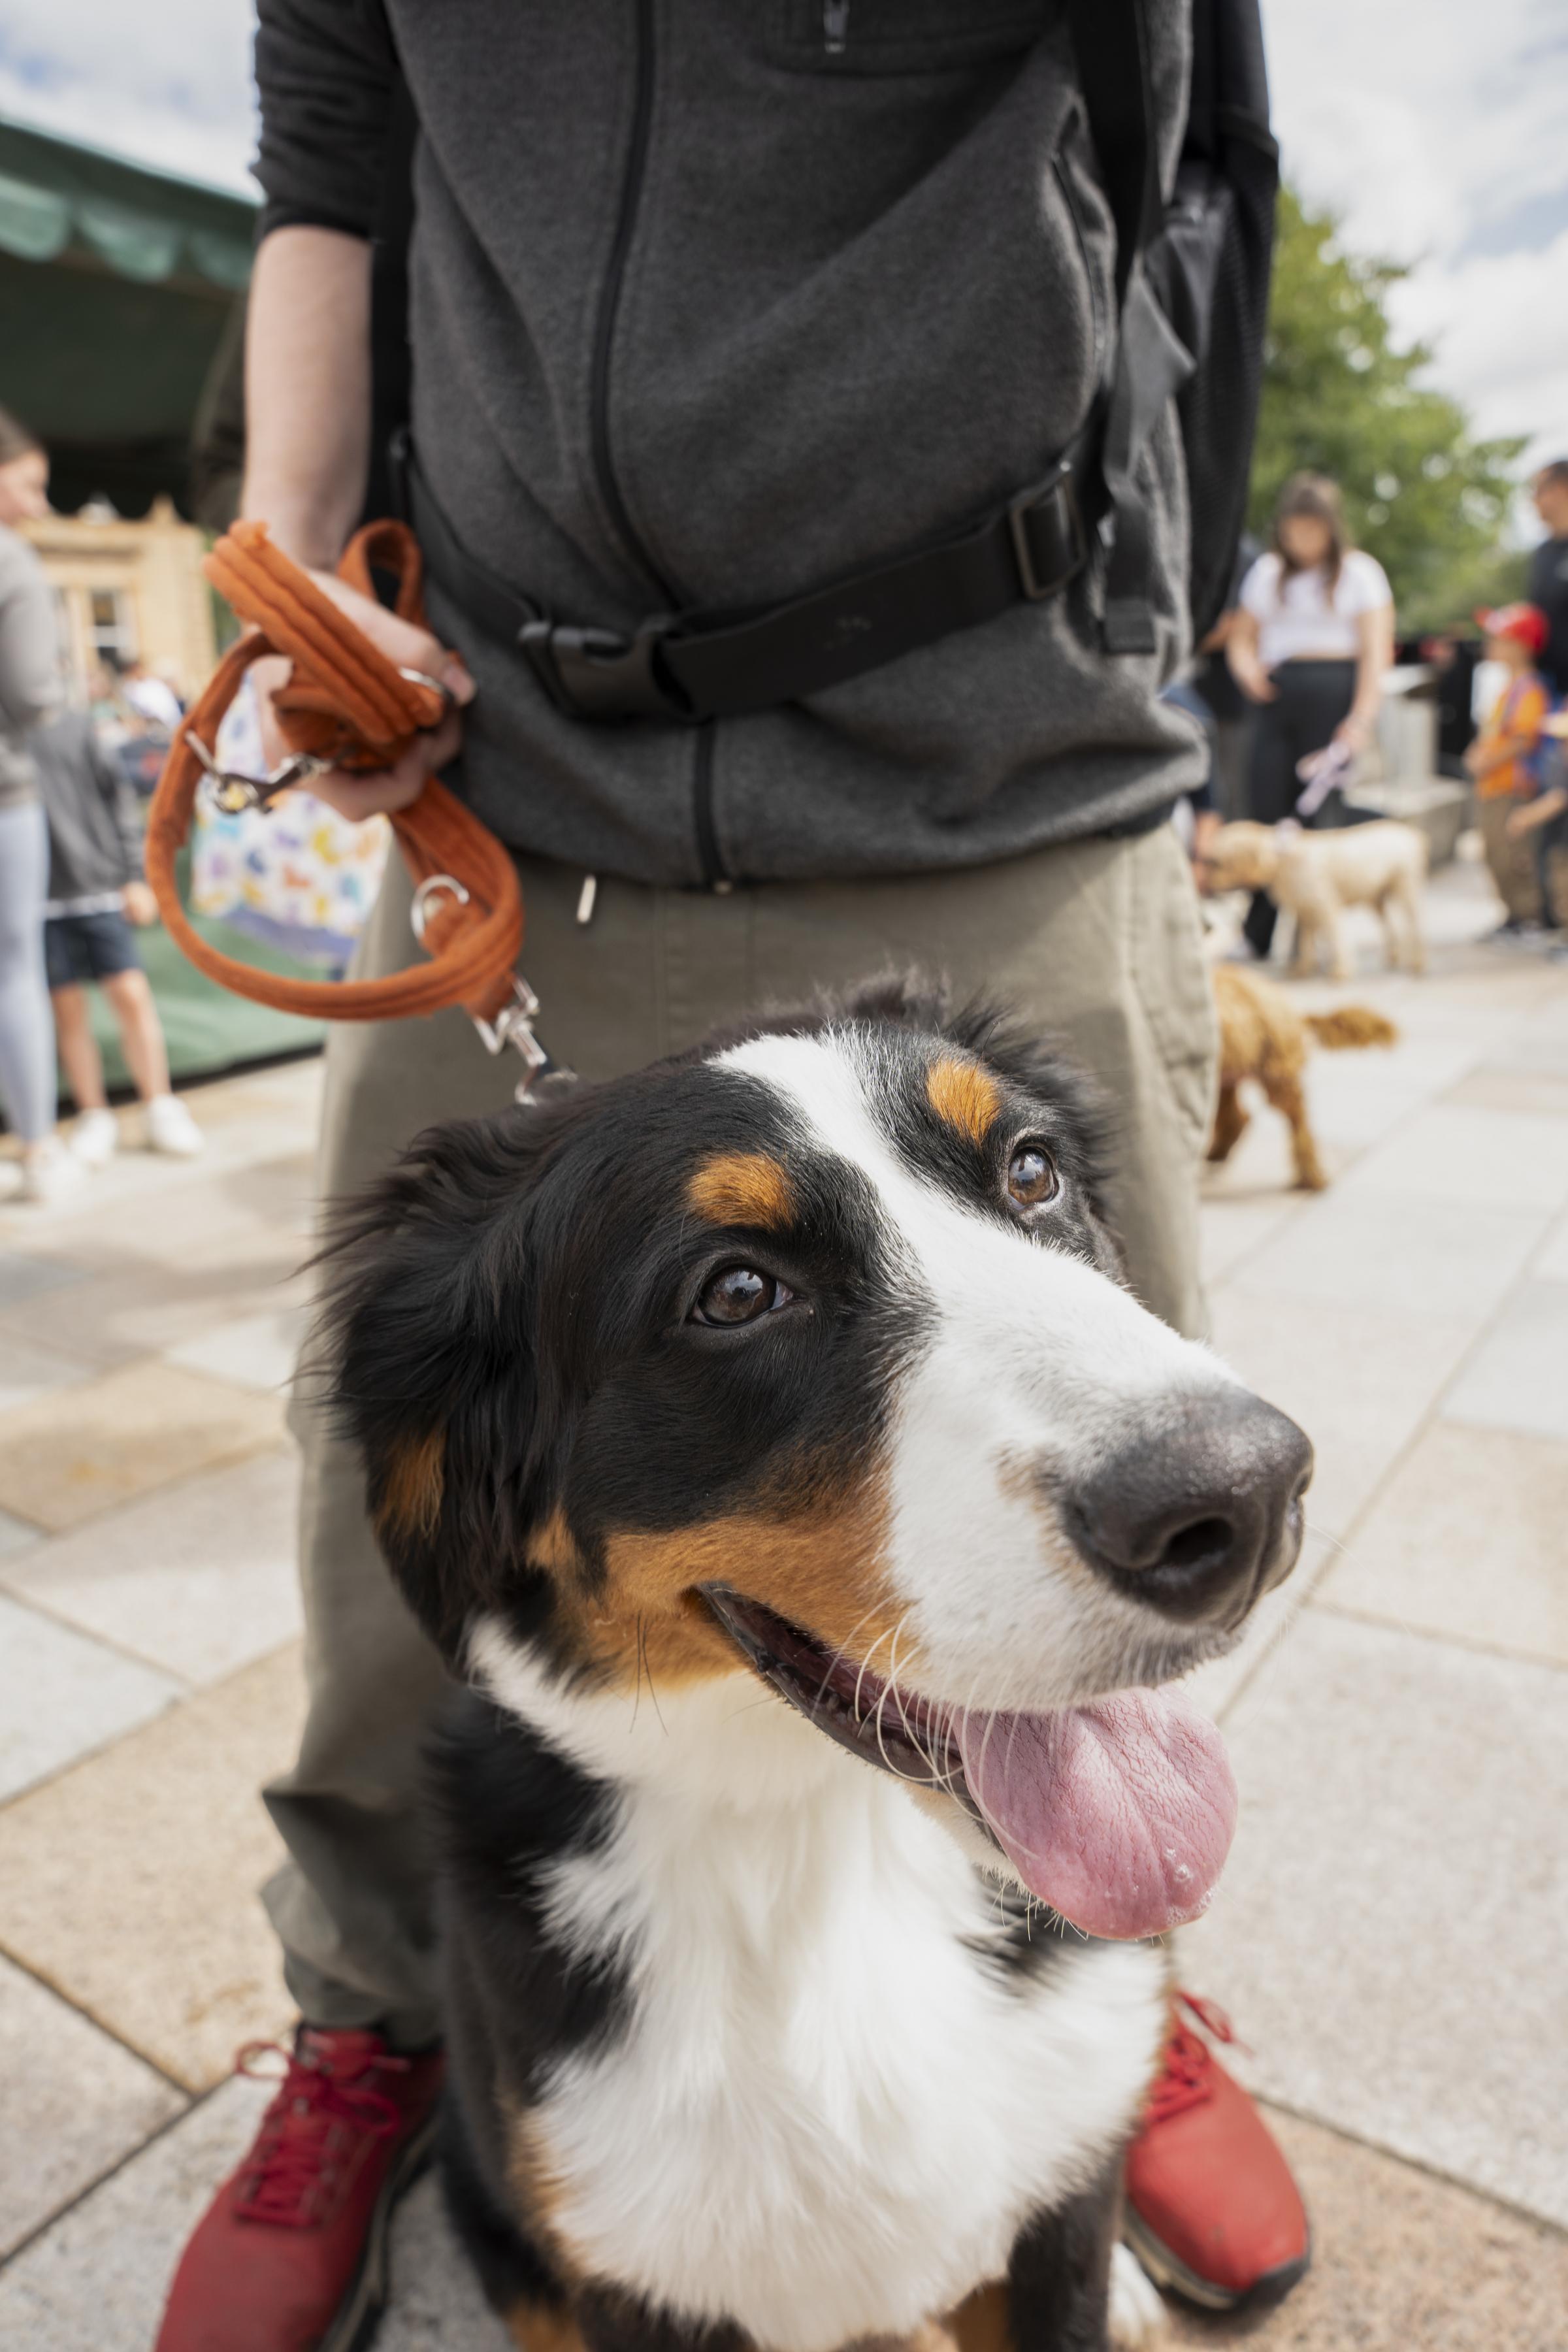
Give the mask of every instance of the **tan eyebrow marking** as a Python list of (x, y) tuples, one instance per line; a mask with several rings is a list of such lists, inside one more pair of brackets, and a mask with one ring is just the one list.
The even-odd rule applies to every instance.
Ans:
[(714, 1154), (692, 1173), (687, 1191), (688, 1203), (696, 1213), (716, 1223), (764, 1228), (786, 1227), (794, 1213), (794, 1195), (786, 1171), (774, 1160), (763, 1153), (734, 1153)]
[(931, 1065), (927, 1076), (927, 1095), (931, 1107), (941, 1119), (977, 1145), (983, 1143), (1001, 1108), (1000, 1091), (991, 1075), (977, 1066), (948, 1055)]
[(375, 1518), (376, 1528), (405, 1538), (433, 1536), (439, 1520), (445, 1487), (445, 1432), (438, 1429), (421, 1438), (407, 1440), (394, 1448), (388, 1459)]

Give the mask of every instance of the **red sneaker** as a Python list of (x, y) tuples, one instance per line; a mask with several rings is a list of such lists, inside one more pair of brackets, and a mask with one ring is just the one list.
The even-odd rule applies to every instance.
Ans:
[[(1304, 2275), (1310, 2260), (1310, 2232), (1302, 2202), (1287, 2164), (1251, 2098), (1222, 2067), (1206, 2042), (1174, 2012), (1162, 2071), (1147, 2103), (1142, 2132), (1130, 2151), (1126, 2171), (1125, 2236), (1156, 2284), (1208, 2310), (1278, 2301)], [(1180, 1991), (1175, 2001), (1215, 2039), (1229, 2044), (1236, 2037), (1218, 2007)]]
[(155, 2352), (352, 2352), (368, 2341), (385, 2299), (388, 2223), (393, 2206), (429, 2158), (444, 2063), (441, 2053), (400, 2058), (374, 2032), (331, 2032), (301, 2024), (291, 2054), (270, 2044), (250, 2044), (240, 2053), (236, 2071), (250, 2074), (255, 2058), (275, 2049), (287, 2069), (249, 2151), (222, 2188), (185, 2248), (169, 2295)]

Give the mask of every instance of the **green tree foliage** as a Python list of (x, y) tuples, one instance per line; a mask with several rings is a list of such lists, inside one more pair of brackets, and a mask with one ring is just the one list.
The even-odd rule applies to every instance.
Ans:
[(1481, 600), (1521, 593), (1523, 560), (1502, 547), (1502, 530), (1515, 490), (1522, 439), (1476, 440), (1458, 404), (1416, 381), (1432, 355), (1423, 345), (1396, 348), (1386, 310), (1387, 290), (1405, 273), (1397, 265), (1349, 254), (1340, 246), (1334, 216), (1309, 210), (1288, 188), (1282, 191), (1258, 433), (1251, 484), (1249, 527), (1265, 537), (1279, 485), (1300, 467), (1322, 471), (1341, 484), (1352, 536), (1378, 558), (1391, 576), (1402, 631), (1438, 626), (1464, 618)]

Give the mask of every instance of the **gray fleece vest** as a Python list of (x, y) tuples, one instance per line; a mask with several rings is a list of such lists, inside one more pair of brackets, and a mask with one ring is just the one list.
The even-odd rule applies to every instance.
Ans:
[[(554, 5), (389, 0), (387, 14), (420, 121), (411, 278), (415, 442), (427, 483), (475, 555), (560, 618), (622, 629), (659, 610), (769, 604), (955, 530), (1040, 478), (1081, 427), (1106, 373), (1114, 325), (1111, 237), (1059, 0), (557, 0)], [(434, 624), (466, 653), (481, 690), (468, 718), (462, 787), (477, 811), (511, 844), (591, 869), (678, 885), (967, 866), (1135, 822), (1195, 782), (1203, 769), (1191, 723), (1154, 697), (1185, 651), (1186, 498), (1174, 414), (1164, 415), (1140, 461), (1154, 551), (1155, 655), (1110, 656), (1100, 646), (1101, 551), (1058, 599), (1016, 609), (798, 704), (704, 725), (586, 725), (552, 709), (524, 662), (433, 592)], [(1187, 66), (1184, 0), (1152, 8), (1162, 154), (1168, 179), (1180, 142)]]

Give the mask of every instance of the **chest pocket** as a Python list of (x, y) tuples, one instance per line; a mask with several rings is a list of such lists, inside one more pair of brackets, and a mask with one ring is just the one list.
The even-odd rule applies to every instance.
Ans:
[(774, 0), (772, 43), (776, 61), (798, 69), (860, 75), (928, 72), (998, 58), (1027, 48), (1060, 14), (1059, 0)]

